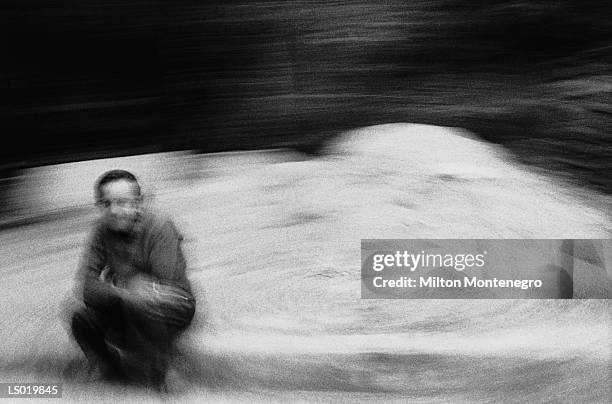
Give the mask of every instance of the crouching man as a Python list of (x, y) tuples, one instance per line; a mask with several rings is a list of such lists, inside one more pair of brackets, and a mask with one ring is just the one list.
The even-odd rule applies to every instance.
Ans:
[(94, 225), (79, 270), (77, 291), (84, 304), (72, 315), (71, 324), (72, 334), (89, 360), (91, 371), (99, 372), (104, 378), (134, 382), (162, 390), (166, 389), (165, 378), (175, 338), (190, 325), (195, 311), (195, 301), (185, 272), (186, 265), (181, 246), (182, 238), (172, 221), (158, 217), (143, 209), (140, 186), (133, 174), (122, 170), (113, 170), (102, 175), (95, 184), (95, 196), (102, 215)]

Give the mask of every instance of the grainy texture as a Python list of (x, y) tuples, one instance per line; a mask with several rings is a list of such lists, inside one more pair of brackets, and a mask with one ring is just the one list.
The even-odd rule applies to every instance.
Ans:
[[(396, 300), (360, 301), (360, 238), (372, 237), (539, 238), (609, 238), (610, 221), (603, 207), (585, 203), (583, 191), (571, 189), (512, 165), (499, 149), (447, 129), (408, 125), (392, 125), (363, 129), (349, 134), (329, 150), (329, 157), (305, 161), (279, 161), (278, 157), (263, 154), (257, 160), (239, 155), (217, 156), (214, 166), (205, 158), (189, 160), (194, 177), (168, 184), (157, 196), (156, 204), (174, 213), (178, 227), (184, 232), (189, 274), (199, 305), (191, 332), (182, 340), (182, 353), (169, 377), (175, 400), (221, 402), (369, 402), (373, 401), (442, 403), (453, 402), (523, 402), (608, 403), (610, 395), (610, 303), (606, 300)], [(70, 340), (60, 318), (70, 292), (90, 216), (76, 216), (0, 232), (4, 292), (1, 296), (0, 379), (15, 381), (63, 380), (65, 401), (112, 401), (157, 402), (163, 399), (145, 390), (85, 381), (78, 370), (79, 350)]]

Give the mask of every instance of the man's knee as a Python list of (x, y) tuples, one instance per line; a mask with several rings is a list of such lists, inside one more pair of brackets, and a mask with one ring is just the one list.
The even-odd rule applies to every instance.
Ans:
[(93, 310), (87, 307), (83, 307), (73, 313), (71, 321), (71, 330), (74, 337), (79, 341), (85, 338), (89, 338), (93, 336), (103, 336), (106, 328), (103, 320), (100, 315)]
[(88, 319), (88, 314), (86, 308), (82, 308), (74, 312), (71, 319), (71, 328), (72, 334), (76, 337), (80, 335), (85, 331), (91, 328)]

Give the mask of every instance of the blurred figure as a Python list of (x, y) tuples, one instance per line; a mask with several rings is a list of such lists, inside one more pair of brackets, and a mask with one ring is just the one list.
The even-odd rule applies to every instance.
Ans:
[(79, 289), (84, 305), (71, 316), (71, 332), (90, 362), (89, 372), (98, 374), (105, 379), (139, 383), (161, 390), (166, 390), (165, 378), (172, 349), (177, 336), (190, 325), (195, 311), (195, 302), (186, 273), (186, 265), (181, 246), (182, 237), (170, 219), (163, 219), (143, 209), (140, 186), (133, 174), (122, 170), (112, 170), (102, 175), (95, 184), (96, 203), (100, 208), (101, 216), (94, 226), (79, 271)]

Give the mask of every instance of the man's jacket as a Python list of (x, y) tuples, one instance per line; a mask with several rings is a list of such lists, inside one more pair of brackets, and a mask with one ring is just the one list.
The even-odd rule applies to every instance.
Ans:
[[(79, 270), (82, 298), (87, 305), (96, 308), (110, 307), (115, 303), (116, 295), (110, 288), (115, 287), (126, 287), (136, 275), (144, 275), (158, 282), (160, 291), (178, 290), (183, 298), (190, 299), (195, 306), (186, 272), (186, 264), (181, 246), (182, 237), (171, 220), (157, 216), (149, 212), (141, 213), (130, 234), (116, 233), (99, 221), (94, 224)], [(163, 289), (164, 284), (167, 288)]]

